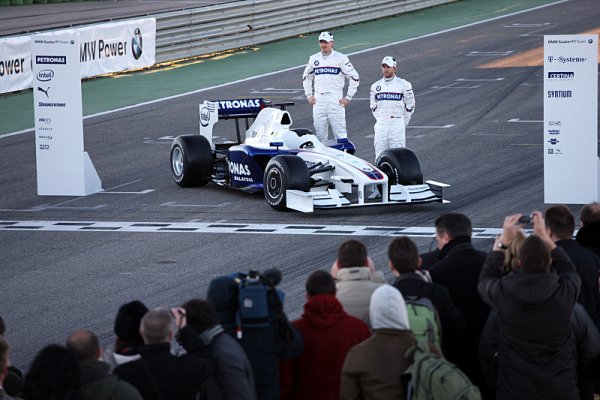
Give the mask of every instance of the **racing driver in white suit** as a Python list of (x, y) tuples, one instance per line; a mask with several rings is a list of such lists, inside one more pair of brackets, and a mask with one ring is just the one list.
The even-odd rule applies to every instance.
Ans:
[[(382, 152), (388, 149), (406, 146), (405, 129), (410, 120), (415, 108), (415, 99), (411, 84), (407, 81), (396, 76), (396, 61), (393, 57), (387, 56), (382, 59), (382, 70), (383, 78), (373, 84), (370, 90), (370, 106), (376, 121), (374, 128), (374, 137), (375, 157), (376, 161)], [(369, 198), (375, 198), (379, 193), (375, 190)]]
[[(328, 140), (329, 123), (331, 125), (333, 133), (336, 139), (347, 138), (345, 111), (345, 106), (349, 103), (356, 92), (359, 84), (359, 76), (346, 55), (333, 50), (333, 35), (329, 32), (322, 32), (319, 36), (319, 42), (321, 51), (311, 56), (303, 73), (303, 87), (308, 101), (313, 107), (313, 117), (316, 136), (323, 143)], [(342, 95), (346, 78), (349, 82), (346, 96)]]

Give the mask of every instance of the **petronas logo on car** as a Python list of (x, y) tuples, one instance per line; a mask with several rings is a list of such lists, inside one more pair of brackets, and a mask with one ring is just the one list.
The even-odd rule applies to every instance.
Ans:
[(132, 48), (132, 53), (135, 59), (138, 60), (141, 56), (143, 52), (142, 45), (142, 37), (141, 30), (137, 27), (134, 32), (134, 37), (133, 37), (131, 42)]

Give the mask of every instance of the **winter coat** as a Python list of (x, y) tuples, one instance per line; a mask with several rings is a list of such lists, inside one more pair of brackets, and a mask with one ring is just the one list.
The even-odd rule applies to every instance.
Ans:
[(256, 400), (256, 397), (252, 367), (243, 349), (235, 339), (223, 332), (222, 328), (218, 325), (218, 330), (212, 330), (216, 333), (208, 335), (206, 331), (201, 334), (201, 339), (210, 336), (205, 342), (209, 342), (209, 348), (216, 364), (216, 369), (214, 374), (207, 380), (205, 389), (200, 399), (213, 400)]
[(370, 307), (370, 314), (372, 319), (373, 333), (370, 338), (352, 348), (348, 353), (342, 369), (342, 377), (340, 399), (345, 400), (375, 400), (400, 399), (404, 398), (403, 388), (401, 384), (401, 377), (411, 363), (405, 357), (406, 350), (416, 343), (415, 335), (409, 329), (409, 323), (405, 304), (401, 294), (394, 288), (388, 285), (383, 285), (375, 291), (372, 297)]
[(115, 375), (136, 387), (145, 400), (195, 400), (197, 392), (201, 390), (205, 381), (214, 369), (214, 363), (207, 347), (202, 344), (196, 332), (190, 327), (186, 325), (179, 333), (180, 340), (188, 353), (181, 356), (176, 356), (170, 353), (170, 343), (165, 343), (141, 346), (140, 351), (141, 359), (120, 365), (114, 371)]
[(299, 357), (282, 363), (281, 370), (281, 399), (311, 399), (328, 400), (339, 399), (340, 387), (340, 376), (343, 363), (347, 353), (353, 346), (369, 338), (370, 332), (366, 324), (359, 319), (348, 315), (344, 310), (341, 304), (334, 295), (320, 294), (309, 298), (304, 307), (304, 312), (300, 319), (296, 320), (293, 324), (304, 338), (304, 351)]
[(81, 391), (84, 399), (89, 400), (142, 400), (142, 397), (138, 390), (130, 384), (109, 373), (110, 365), (105, 362), (96, 360), (84, 361), (80, 362), (81, 376)]
[(453, 362), (485, 393), (484, 382), (478, 361), (478, 345), (481, 333), (489, 312), (489, 308), (482, 300), (477, 291), (477, 285), (481, 268), (486, 258), (486, 254), (474, 248), (469, 237), (465, 236), (459, 236), (447, 243), (439, 252), (440, 260), (432, 265), (429, 270), (433, 282), (446, 287), (454, 303), (464, 317), (466, 326), (462, 340), (464, 352), (462, 356), (450, 353)]
[(576, 237), (577, 242), (582, 246), (596, 254), (596, 256), (600, 257), (600, 221), (599, 221), (582, 226), (578, 231)]
[[(206, 298), (213, 303), (220, 321), (226, 333), (236, 340), (245, 351), (253, 369), (256, 395), (259, 400), (278, 400), (280, 395), (279, 379), (279, 365), (281, 360), (298, 356), (303, 350), (303, 339), (299, 332), (285, 319), (278, 322), (274, 312), (275, 305), (270, 301), (269, 306), (272, 312), (273, 323), (269, 326), (248, 328), (243, 329), (241, 339), (237, 339), (236, 324), (236, 315), (238, 308), (238, 285), (232, 277), (224, 276), (213, 279), (210, 283)], [(285, 338), (280, 334), (281, 323), (293, 333), (290, 341)]]
[(571, 322), (571, 317), (576, 300), (580, 281), (574, 266), (560, 246), (551, 251), (552, 263), (552, 271), (545, 273), (516, 272), (503, 276), (501, 272), (505, 253), (496, 250), (489, 254), (481, 274), (478, 289), (482, 297), (498, 315), (500, 330), (498, 353), (497, 386), (497, 400), (540, 399), (575, 399), (579, 397), (576, 375), (576, 344)]
[(336, 277), (336, 287), (337, 289), (336, 296), (347, 313), (362, 320), (370, 327), (369, 316), (369, 305), (371, 296), (374, 290), (386, 281), (382, 273), (378, 271), (372, 271), (367, 267), (351, 267), (349, 268), (342, 268), (338, 270)]
[(445, 357), (450, 361), (454, 363), (459, 359), (463, 352), (462, 338), (465, 330), (465, 321), (463, 315), (454, 304), (447, 289), (443, 286), (433, 283), (425, 281), (422, 276), (414, 272), (401, 274), (392, 285), (401, 291), (402, 296), (411, 296), (428, 298), (436, 308), (441, 323), (442, 337), (442, 351)]
[(556, 245), (561, 247), (569, 257), (575, 266), (581, 280), (581, 285), (578, 303), (582, 304), (588, 314), (596, 323), (600, 325), (600, 295), (598, 281), (600, 274), (600, 259), (594, 253), (580, 245), (576, 240), (570, 239), (556, 241)]

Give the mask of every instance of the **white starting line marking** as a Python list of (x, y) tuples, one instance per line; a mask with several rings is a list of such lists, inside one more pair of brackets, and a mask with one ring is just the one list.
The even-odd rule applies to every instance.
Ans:
[[(320, 236), (324, 235), (343, 236), (380, 236), (384, 237), (399, 236), (435, 238), (435, 227), (427, 227), (359, 226), (349, 225), (261, 224), (231, 223), (217, 222), (189, 222), (185, 223), (177, 222), (133, 222), (101, 221), (28, 221), (0, 220), (0, 231), (15, 231), (106, 232), (165, 233), (194, 233), (263, 234), (286, 235), (313, 235)], [(473, 239), (487, 239), (494, 238), (502, 232), (502, 228), (474, 228), (473, 233)]]
[(541, 120), (521, 120), (517, 118), (515, 118), (507, 120), (507, 122), (512, 123), (542, 123), (545, 121)]

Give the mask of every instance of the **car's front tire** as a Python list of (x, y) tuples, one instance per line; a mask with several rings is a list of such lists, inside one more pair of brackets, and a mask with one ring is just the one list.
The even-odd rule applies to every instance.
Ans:
[(265, 199), (270, 206), (276, 210), (283, 211), (287, 209), (286, 204), (286, 190), (299, 190), (306, 191), (310, 190), (310, 175), (307, 167), (305, 163), (300, 157), (293, 155), (279, 155), (272, 158), (267, 165), (265, 170), (263, 182)]
[(385, 173), (388, 177), (390, 185), (398, 184), (403, 185), (415, 185), (423, 183), (423, 176), (420, 162), (416, 154), (411, 150), (407, 148), (392, 148), (381, 153), (377, 160), (377, 167)]
[(170, 167), (173, 179), (179, 186), (183, 187), (204, 186), (209, 182), (212, 174), (212, 150), (209, 142), (205, 137), (198, 135), (186, 135), (175, 138), (171, 147), (170, 156)]

